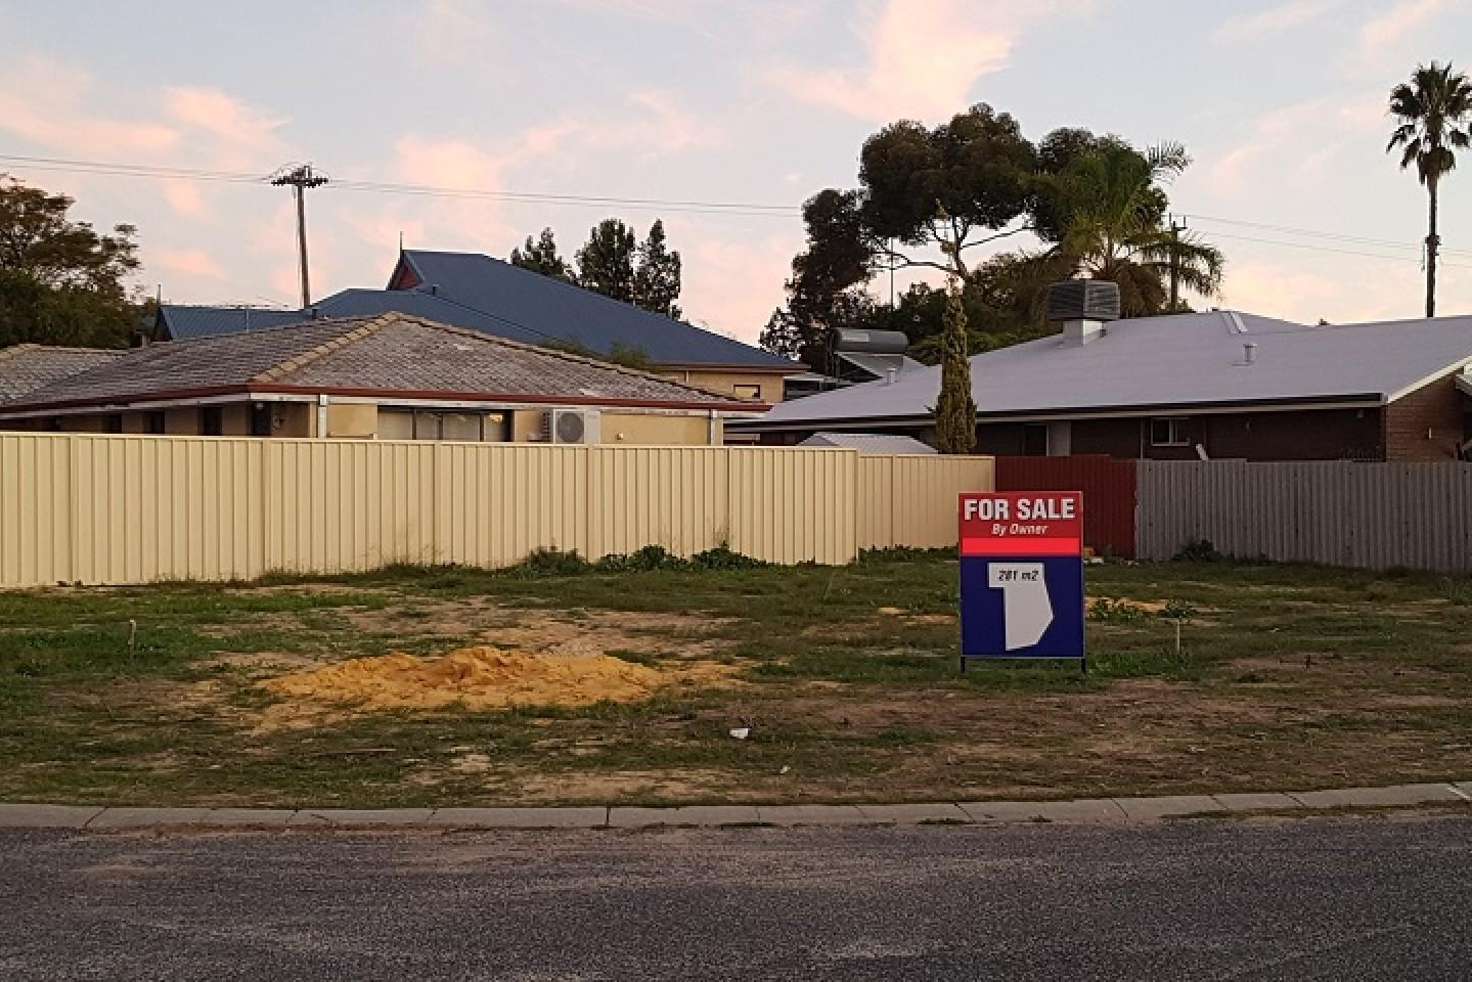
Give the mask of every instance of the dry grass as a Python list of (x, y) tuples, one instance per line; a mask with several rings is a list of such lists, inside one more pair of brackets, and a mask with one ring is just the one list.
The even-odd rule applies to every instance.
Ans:
[[(1095, 607), (1088, 633), (1093, 668), (1087, 679), (1066, 665), (955, 668), (955, 566), (943, 557), (868, 561), (852, 568), (656, 572), (525, 578), (455, 570), (399, 571), (347, 580), (219, 589), (193, 586), (0, 594), (0, 799), (223, 804), (353, 804), (894, 800), (1242, 790), (1465, 778), (1472, 766), (1472, 592), (1467, 581), (1264, 566), (1108, 566), (1089, 569), (1091, 595), (1111, 601)], [(468, 644), (576, 658), (609, 655), (642, 667), (738, 681), (661, 690), (634, 703), (388, 712), (283, 698), (262, 682), (396, 649), (429, 656)], [(1185, 617), (1181, 652), (1163, 612)], [(140, 623), (139, 645), (127, 649), (125, 624), (130, 616)], [(734, 726), (750, 726), (750, 740), (730, 738)]]

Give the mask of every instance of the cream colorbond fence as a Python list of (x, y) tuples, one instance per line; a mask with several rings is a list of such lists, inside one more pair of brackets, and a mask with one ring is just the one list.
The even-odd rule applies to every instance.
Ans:
[(515, 564), (536, 548), (575, 550), (591, 558), (657, 544), (685, 556), (722, 544), (768, 562), (841, 564), (852, 561), (862, 547), (955, 545), (956, 493), (993, 487), (990, 458), (862, 457), (854, 451), (703, 447), (574, 447), (50, 434), (0, 434), (0, 586), (21, 587), (67, 582), (126, 584), (168, 579), (245, 580), (273, 571), (329, 573), (370, 569), (395, 562), (497, 567)]

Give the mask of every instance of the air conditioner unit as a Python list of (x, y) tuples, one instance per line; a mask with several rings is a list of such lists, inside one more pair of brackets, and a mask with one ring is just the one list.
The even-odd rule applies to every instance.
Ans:
[(573, 410), (555, 409), (548, 412), (546, 416), (546, 430), (548, 442), (567, 445), (588, 444), (597, 444), (601, 442), (600, 413), (596, 410)]

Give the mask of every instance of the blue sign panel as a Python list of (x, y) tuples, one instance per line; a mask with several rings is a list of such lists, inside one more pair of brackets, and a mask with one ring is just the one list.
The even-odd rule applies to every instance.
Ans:
[(1074, 493), (1012, 492), (961, 496), (960, 574), (962, 658), (1053, 659), (1083, 659), (1085, 655), (1081, 495)]

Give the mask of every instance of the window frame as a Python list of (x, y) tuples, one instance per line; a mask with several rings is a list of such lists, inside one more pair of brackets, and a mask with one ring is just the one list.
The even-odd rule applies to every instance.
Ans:
[[(1189, 423), (1191, 417), (1181, 416), (1162, 416), (1150, 418), (1150, 446), (1155, 447), (1190, 447), (1193, 443), (1192, 439), (1185, 432), (1185, 424)], [(1164, 423), (1167, 427), (1167, 439), (1163, 441), (1158, 439), (1156, 427)]]

